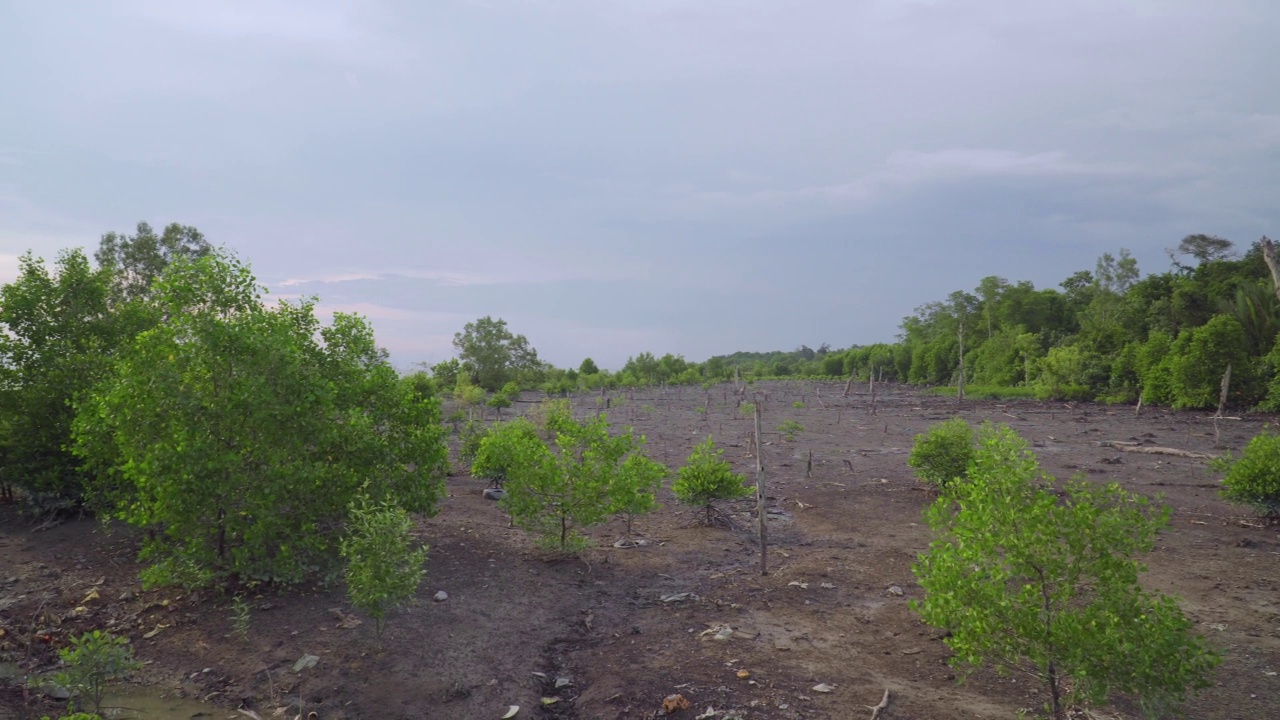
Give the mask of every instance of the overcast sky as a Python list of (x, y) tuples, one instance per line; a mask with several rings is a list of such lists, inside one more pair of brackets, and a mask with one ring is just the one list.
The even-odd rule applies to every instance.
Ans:
[(734, 351), (890, 341), (912, 308), (993, 275), (1050, 286), (1123, 246), (1132, 250), (1145, 273), (1169, 268), (1164, 250), (1188, 233), (1217, 233), (1246, 246), (1264, 234), (1280, 235), (1280, 3), (1273, 0), (872, 1), (654, 0), (442, 0), (393, 2), (316, 0), (48, 2), (0, 0), (0, 279), (12, 279), (17, 256), (28, 249), (50, 259), (64, 246), (95, 248), (102, 232), (181, 221), (245, 257), (274, 294), (318, 294), (324, 307), (365, 313), (399, 366), (450, 357), (452, 333), (480, 315), (500, 316), (557, 365), (577, 365), (585, 355), (612, 369), (641, 351), (680, 353), (693, 360)]

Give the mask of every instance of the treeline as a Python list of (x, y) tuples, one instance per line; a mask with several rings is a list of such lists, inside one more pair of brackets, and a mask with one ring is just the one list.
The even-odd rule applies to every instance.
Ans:
[[(1164, 405), (1184, 409), (1216, 407), (1224, 374), (1230, 368), (1228, 402), (1237, 407), (1280, 410), (1280, 357), (1275, 348), (1280, 325), (1280, 304), (1264, 250), (1271, 242), (1264, 237), (1240, 255), (1231, 241), (1210, 235), (1190, 235), (1169, 251), (1171, 269), (1143, 277), (1128, 250), (1099, 257), (1093, 271), (1076, 271), (1054, 288), (1037, 288), (1029, 281), (1011, 282), (995, 275), (984, 278), (973, 291), (957, 291), (923, 306), (903, 320), (898, 342), (832, 349), (830, 345), (775, 352), (738, 352), (695, 363), (675, 354), (639, 353), (616, 372), (601, 371), (590, 358), (575, 369), (560, 369), (545, 363), (528, 364), (503, 379), (555, 394), (577, 390), (667, 384), (714, 384), (738, 377), (747, 382), (769, 378), (871, 378), (929, 386), (967, 386), (971, 393), (1035, 396), (1039, 398)], [(469, 361), (450, 360), (431, 369), (450, 388), (460, 371), (474, 367)]]
[(1231, 241), (1212, 236), (1189, 235), (1171, 252), (1172, 269), (1141, 277), (1136, 261), (1126, 250), (1100, 257), (1093, 272), (1077, 271), (1055, 288), (1037, 289), (1029, 282), (1010, 283), (1001, 277), (985, 277), (973, 292), (956, 291), (942, 301), (929, 303), (904, 320), (902, 338), (894, 348), (890, 375), (910, 383), (956, 385), (964, 381), (979, 387), (1022, 389), (1043, 399), (1081, 399), (1115, 403), (1141, 402), (1188, 409), (1216, 407), (1223, 378), (1230, 367), (1228, 402), (1240, 407), (1280, 408), (1280, 385), (1277, 381), (1276, 335), (1280, 328), (1280, 306), (1265, 256), (1269, 242), (1265, 237), (1237, 258)]

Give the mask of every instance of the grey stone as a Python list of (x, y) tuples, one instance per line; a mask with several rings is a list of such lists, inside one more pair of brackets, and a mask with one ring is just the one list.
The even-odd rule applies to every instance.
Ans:
[(441, 590), (434, 594), (433, 599), (436, 602), (443, 602), (448, 600), (448, 595), (446, 591)]
[(310, 654), (304, 654), (293, 666), (293, 670), (295, 673), (299, 673), (303, 670), (315, 667), (320, 658), (317, 656)]

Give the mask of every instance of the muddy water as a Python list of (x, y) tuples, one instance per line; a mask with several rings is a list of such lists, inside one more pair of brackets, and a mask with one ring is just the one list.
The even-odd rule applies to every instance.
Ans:
[(245, 718), (238, 713), (194, 700), (168, 697), (163, 697), (160, 692), (143, 688), (131, 688), (123, 692), (110, 693), (103, 699), (103, 717), (114, 720), (189, 720), (194, 719), (221, 720), (225, 718)]

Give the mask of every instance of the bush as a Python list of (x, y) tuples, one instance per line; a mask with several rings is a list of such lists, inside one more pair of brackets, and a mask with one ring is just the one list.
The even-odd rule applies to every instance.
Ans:
[(523, 418), (494, 428), (482, 443), (471, 472), (486, 477), (500, 472), (506, 479), (501, 506), (511, 514), (514, 524), (539, 535), (540, 543), (568, 552), (584, 548), (589, 542), (580, 530), (601, 522), (611, 513), (622, 515), (626, 521), (654, 507), (652, 490), (666, 473), (665, 468), (640, 454), (645, 439), (634, 437), (629, 429), (619, 436), (609, 436), (609, 426), (602, 415), (581, 423), (572, 419), (567, 403), (544, 403), (539, 412), (546, 432), (554, 437), (554, 450), (539, 437), (538, 426)]
[(712, 436), (708, 436), (707, 440), (695, 447), (684, 466), (680, 468), (671, 488), (679, 501), (685, 504), (703, 507), (706, 513), (705, 522), (710, 525), (713, 521), (714, 502), (718, 500), (732, 500), (750, 495), (755, 491), (747, 484), (744, 476), (733, 472), (730, 464), (722, 459), (723, 451), (714, 447)]
[(1177, 409), (1213, 408), (1217, 406), (1220, 393), (1220, 383), (1227, 365), (1232, 367), (1231, 397), (1240, 398), (1242, 388), (1250, 387), (1252, 381), (1251, 360), (1248, 355), (1244, 329), (1236, 319), (1224, 315), (1217, 315), (1200, 327), (1184, 331), (1174, 341), (1169, 358), (1170, 381), (1173, 393), (1173, 407)]
[(796, 436), (805, 430), (804, 426), (793, 420), (787, 420), (779, 425), (778, 430), (784, 437), (788, 441), (794, 441)]
[(134, 651), (127, 639), (96, 630), (70, 639), (71, 645), (57, 651), (66, 668), (54, 676), (54, 682), (70, 691), (73, 696), (83, 695), (93, 704), (95, 713), (100, 713), (102, 699), (105, 693), (107, 683), (121, 679), (140, 668), (141, 664), (134, 659)]
[(953, 480), (965, 477), (974, 452), (974, 430), (964, 419), (956, 418), (935, 424), (927, 432), (916, 436), (911, 454), (908, 459), (908, 465), (915, 470), (919, 479), (940, 489), (946, 488)]
[(412, 522), (408, 513), (402, 508), (386, 501), (372, 505), (366, 496), (351, 505), (348, 533), (341, 542), (341, 555), (347, 562), (345, 577), (351, 604), (375, 620), (375, 638), (381, 639), (387, 611), (411, 598), (419, 586), (428, 548), (424, 546), (414, 549), (411, 533)]
[(1063, 720), (1070, 705), (1105, 702), (1114, 692), (1134, 694), (1147, 712), (1163, 718), (1190, 690), (1210, 686), (1209, 672), (1221, 661), (1191, 630), (1192, 625), (1171, 598), (1145, 591), (1138, 580), (1144, 566), (1135, 556), (1150, 551), (1158, 531), (1168, 524), (1169, 509), (1150, 510), (1146, 500), (1113, 484), (1100, 486), (1083, 480), (1068, 484), (1062, 500), (1022, 439), (1005, 426), (983, 426), (967, 479), (925, 511), (928, 524), (939, 535), (912, 568), (927, 595), (911, 605), (926, 623), (949, 631), (945, 642), (954, 652), (950, 664), (963, 670), (993, 664), (1000, 673), (1016, 670), (1041, 679), (1049, 692), (1051, 717)]
[(1253, 438), (1245, 448), (1241, 457), (1235, 460), (1224, 458), (1214, 462), (1215, 468), (1225, 472), (1221, 494), (1229, 501), (1252, 507), (1269, 518), (1280, 518), (1280, 435), (1265, 433)]

